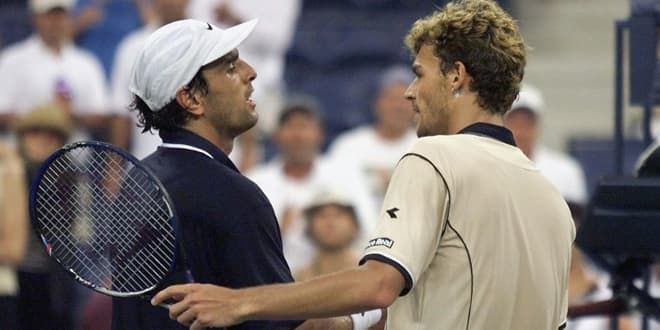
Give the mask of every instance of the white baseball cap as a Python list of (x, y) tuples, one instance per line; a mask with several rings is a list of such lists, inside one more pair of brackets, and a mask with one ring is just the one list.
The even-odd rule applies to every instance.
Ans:
[(30, 0), (29, 2), (30, 8), (33, 13), (45, 13), (53, 9), (58, 8), (62, 8), (66, 10), (71, 10), (74, 6), (76, 0)]
[(256, 26), (258, 19), (251, 20), (224, 30), (206, 22), (190, 19), (186, 19), (170, 23), (161, 27), (151, 34), (136, 57), (134, 62), (129, 85), (129, 90), (143, 100), (152, 111), (158, 111), (174, 99), (178, 90), (190, 82), (201, 67), (222, 57), (234, 49), (246, 39)]
[(543, 97), (540, 90), (528, 84), (522, 84), (518, 97), (514, 101), (511, 107), (511, 111), (519, 109), (527, 109), (531, 111), (537, 115), (539, 115), (543, 112), (545, 104)]

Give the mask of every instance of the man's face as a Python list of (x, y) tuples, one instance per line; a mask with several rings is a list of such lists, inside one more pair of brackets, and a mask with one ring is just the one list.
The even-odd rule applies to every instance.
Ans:
[(66, 141), (64, 139), (61, 135), (49, 129), (36, 128), (26, 130), (20, 134), (19, 139), (20, 148), (26, 159), (32, 162), (42, 162), (48, 158), (53, 152), (64, 145)]
[(256, 105), (250, 97), (253, 91), (252, 82), (256, 77), (256, 71), (247, 63), (239, 58), (238, 51), (234, 50), (217, 61), (210, 64), (202, 70), (202, 74), (208, 85), (208, 94), (202, 97), (202, 103), (205, 110), (205, 114), (215, 128), (226, 136), (235, 137), (249, 129), (257, 123), (258, 117), (256, 110)]
[(309, 233), (314, 241), (322, 250), (329, 251), (336, 251), (350, 246), (357, 235), (357, 227), (351, 215), (345, 208), (331, 204), (320, 207), (314, 211), (308, 224)]
[(388, 86), (382, 89), (375, 101), (375, 110), (378, 121), (383, 124), (384, 127), (398, 132), (407, 130), (411, 126), (414, 113), (410, 102), (406, 100), (404, 94), (406, 90), (407, 86), (401, 83), (397, 83)]
[(162, 24), (167, 24), (171, 22), (185, 18), (185, 13), (189, 0), (154, 0), (153, 5), (155, 11)]
[(291, 113), (288, 119), (279, 126), (275, 136), (282, 159), (286, 162), (298, 164), (306, 164), (313, 161), (318, 155), (323, 139), (323, 134), (322, 129), (318, 120), (314, 115), (304, 112)]
[(443, 134), (447, 134), (448, 130), (448, 124), (450, 112), (448, 107), (448, 103), (451, 93), (448, 80), (442, 72), (440, 68), (440, 60), (435, 56), (432, 45), (423, 45), (415, 58), (413, 65), (413, 71), (416, 77), (405, 92), (406, 98), (412, 102), (414, 112), (418, 114), (417, 123), (417, 134), (419, 137)]
[(506, 127), (512, 131), (516, 143), (526, 156), (531, 159), (533, 155), (533, 149), (537, 141), (539, 133), (536, 114), (527, 109), (515, 109), (517, 110), (509, 111), (504, 117), (504, 123)]
[(34, 22), (37, 33), (47, 44), (59, 44), (67, 40), (71, 37), (72, 29), (72, 20), (69, 11), (62, 8), (55, 8), (43, 13), (34, 13)]

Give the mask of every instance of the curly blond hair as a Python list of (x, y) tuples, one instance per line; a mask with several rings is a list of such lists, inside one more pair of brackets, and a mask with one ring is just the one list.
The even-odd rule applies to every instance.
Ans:
[(494, 113), (505, 114), (518, 94), (526, 62), (526, 47), (516, 23), (501, 7), (491, 0), (458, 0), (447, 4), (444, 8), (416, 21), (405, 38), (406, 45), (414, 54), (418, 53), (423, 44), (434, 45), (436, 55), (441, 61), (441, 70), (445, 75), (458, 60), (464, 64), (468, 73), (473, 79), (469, 89), (478, 93), (478, 103), (483, 108)]

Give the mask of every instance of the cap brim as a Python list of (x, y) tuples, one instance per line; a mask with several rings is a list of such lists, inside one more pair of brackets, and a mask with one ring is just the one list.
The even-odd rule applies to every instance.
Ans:
[(258, 19), (256, 18), (240, 24), (227, 29), (223, 31), (223, 38), (228, 39), (219, 44), (211, 51), (206, 59), (203, 63), (204, 66), (220, 58), (239, 46), (252, 32), (258, 23)]

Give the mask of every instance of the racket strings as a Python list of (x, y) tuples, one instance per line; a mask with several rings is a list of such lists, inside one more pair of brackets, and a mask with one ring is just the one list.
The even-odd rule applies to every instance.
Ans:
[(109, 149), (99, 149), (83, 146), (64, 153), (50, 165), (44, 174), (38, 191), (35, 210), (42, 234), (50, 246), (51, 252), (61, 263), (91, 285), (116, 292), (128, 293), (144, 291), (156, 285), (170, 270), (175, 255), (175, 238), (170, 220), (172, 212), (158, 185), (154, 183), (148, 174), (125, 158)]

